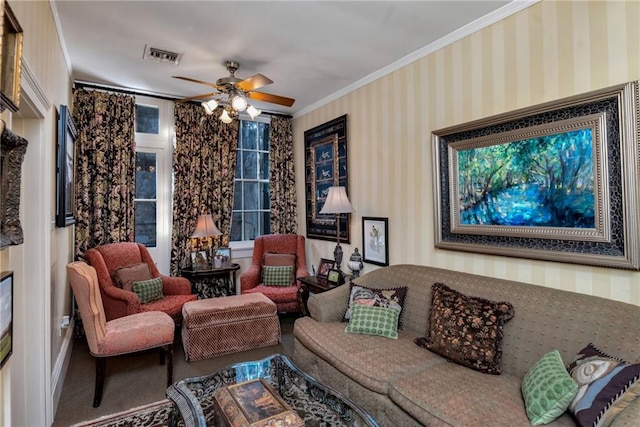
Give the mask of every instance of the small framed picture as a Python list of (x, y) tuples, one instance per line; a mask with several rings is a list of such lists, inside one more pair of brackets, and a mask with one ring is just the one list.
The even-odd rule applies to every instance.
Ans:
[(231, 266), (231, 249), (228, 247), (220, 247), (214, 250), (214, 256), (213, 263), (215, 268), (226, 268)]
[(334, 269), (333, 268), (328, 271), (327, 277), (327, 281), (328, 285), (333, 286), (337, 286), (341, 284), (341, 274), (340, 270)]
[(329, 270), (333, 269), (335, 266), (335, 261), (329, 259), (321, 258), (318, 268), (317, 275), (317, 277), (326, 279), (329, 272)]
[(381, 266), (389, 266), (388, 229), (388, 218), (370, 217), (362, 217), (363, 235), (363, 261), (369, 263)]
[(190, 256), (191, 260), (191, 265), (193, 270), (205, 270), (210, 268), (209, 262), (206, 251), (202, 250), (203, 251), (197, 251), (191, 252)]

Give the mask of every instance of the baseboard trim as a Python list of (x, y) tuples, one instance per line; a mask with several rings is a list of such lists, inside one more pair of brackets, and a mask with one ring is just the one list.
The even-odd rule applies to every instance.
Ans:
[(69, 327), (65, 330), (65, 334), (62, 343), (61, 350), (53, 368), (51, 381), (52, 387), (53, 418), (54, 420), (57, 410), (58, 404), (60, 400), (64, 384), (64, 380), (66, 376), (70, 361), (72, 348), (73, 333), (75, 324), (75, 318), (70, 323)]

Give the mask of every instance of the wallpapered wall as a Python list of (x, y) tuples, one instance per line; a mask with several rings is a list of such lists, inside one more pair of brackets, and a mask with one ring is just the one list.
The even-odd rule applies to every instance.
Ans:
[[(300, 233), (304, 235), (304, 130), (348, 113), (348, 138), (350, 199), (357, 212), (351, 216), (352, 245), (344, 245), (345, 257), (362, 244), (361, 216), (389, 217), (390, 264), (408, 263), (434, 266), (520, 281), (613, 299), (640, 305), (640, 273), (628, 271), (434, 249), (433, 194), (431, 136), (433, 130), (633, 80), (640, 79), (640, 2), (569, 2), (543, 1), (454, 43), (311, 112), (294, 120)], [(317, 240), (308, 240), (308, 262), (317, 264), (320, 257), (331, 257), (334, 243)], [(365, 263), (365, 272), (377, 267)]]

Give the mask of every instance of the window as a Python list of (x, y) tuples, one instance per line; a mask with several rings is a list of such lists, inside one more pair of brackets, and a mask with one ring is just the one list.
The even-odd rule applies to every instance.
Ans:
[(243, 241), (254, 240), (257, 236), (270, 233), (270, 197), (269, 174), (269, 123), (242, 120), (240, 124), (234, 192), (234, 200), (231, 235), (231, 241)]
[(157, 191), (157, 184), (156, 173), (157, 169), (155, 153), (143, 152), (138, 151), (136, 154), (136, 166), (135, 181), (136, 188), (135, 193), (135, 241), (143, 244), (148, 247), (156, 247), (157, 243), (156, 241), (157, 231), (156, 227)]

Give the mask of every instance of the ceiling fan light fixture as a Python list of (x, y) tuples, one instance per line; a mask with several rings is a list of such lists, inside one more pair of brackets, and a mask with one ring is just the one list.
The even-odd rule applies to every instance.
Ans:
[(232, 98), (231, 105), (235, 111), (241, 112), (244, 111), (247, 107), (248, 104), (246, 100), (243, 96), (239, 95), (236, 95)]
[(247, 109), (247, 113), (248, 113), (252, 120), (254, 119), (261, 114), (261, 111), (255, 108), (254, 106), (250, 105), (249, 105)]
[(220, 120), (225, 123), (228, 124), (232, 122), (232, 118), (229, 115), (226, 109), (223, 109), (222, 113), (220, 116)]
[(217, 107), (218, 106), (218, 102), (214, 99), (210, 100), (202, 103), (201, 105), (204, 107), (205, 111), (208, 115), (212, 115)]

